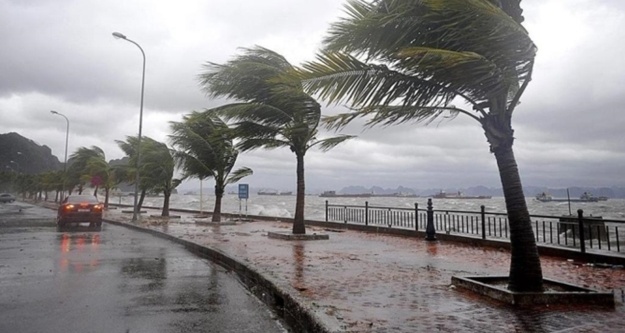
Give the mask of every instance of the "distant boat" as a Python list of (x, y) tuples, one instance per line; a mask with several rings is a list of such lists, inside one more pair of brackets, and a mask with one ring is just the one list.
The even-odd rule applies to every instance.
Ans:
[(448, 194), (444, 191), (440, 191), (439, 193), (432, 196), (433, 198), (440, 199), (490, 199), (493, 197), (491, 196), (467, 196), (463, 194), (463, 193), (459, 191), (455, 194)]
[(257, 192), (258, 195), (262, 195), (277, 196), (288, 196), (293, 195), (293, 192), (289, 191), (285, 192), (271, 191), (262, 191), (262, 190)]
[(258, 195), (278, 195), (278, 193), (279, 192), (275, 191), (262, 190), (257, 192)]
[(554, 198), (549, 194), (545, 192), (541, 193), (536, 196), (536, 200), (540, 201), (541, 202), (597, 202), (601, 200), (597, 197), (593, 196), (587, 192), (585, 192), (581, 195), (579, 199), (561, 198)]
[(323, 193), (318, 196), (323, 197), (369, 197), (373, 196), (369, 193), (353, 194), (337, 194), (336, 191), (324, 191)]

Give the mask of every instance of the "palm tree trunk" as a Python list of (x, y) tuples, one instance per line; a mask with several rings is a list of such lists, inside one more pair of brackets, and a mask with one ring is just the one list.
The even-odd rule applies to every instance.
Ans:
[(526, 292), (543, 290), (541, 264), (528, 210), (515, 157), (512, 148), (512, 138), (506, 143), (493, 150), (497, 161), (505, 199), (508, 216), (510, 231), (511, 259), (508, 288), (513, 291)]
[(295, 214), (294, 218), (292, 234), (304, 234), (306, 233), (304, 221), (305, 192), (304, 164), (304, 154), (296, 153), (297, 159), (296, 173), (297, 177), (296, 204)]
[(108, 209), (109, 205), (110, 188), (109, 187), (105, 187), (105, 200), (104, 205), (105, 209)]
[(146, 194), (147, 191), (144, 188), (141, 192), (138, 203), (137, 208), (140, 211), (143, 205), (143, 204)]
[(169, 212), (170, 200), (171, 190), (167, 189), (163, 192), (164, 198), (161, 217), (162, 216), (169, 216)]
[(216, 181), (215, 190), (215, 204), (212, 216), (212, 222), (220, 222), (221, 220), (221, 209), (222, 199), (224, 192), (224, 185)]

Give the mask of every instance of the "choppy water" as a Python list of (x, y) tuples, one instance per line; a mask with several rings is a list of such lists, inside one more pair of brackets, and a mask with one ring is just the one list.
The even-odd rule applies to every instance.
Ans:
[[(239, 213), (253, 215), (283, 217), (291, 217), (294, 215), (296, 196), (272, 196), (251, 194), (250, 198), (246, 200), (239, 200), (237, 194), (226, 194), (222, 201), (222, 212), (235, 214)], [(327, 198), (311, 195), (306, 196), (305, 218), (312, 220), (325, 220), (325, 205), (326, 199), (330, 204), (351, 205), (364, 205), (366, 201), (372, 206), (413, 208), (416, 202), (421, 210), (427, 207), (427, 197), (411, 198), (391, 197), (351, 198)], [(433, 206), (435, 210), (479, 211), (482, 204), (488, 212), (505, 212), (505, 203), (503, 197), (494, 197), (490, 199), (433, 199)], [(609, 219), (625, 219), (625, 199), (609, 199), (608, 201), (594, 202), (575, 202), (570, 204), (570, 212), (576, 216), (578, 209), (582, 209), (585, 216), (602, 216)], [(200, 203), (200, 195), (188, 195), (176, 194), (171, 196), (170, 207), (205, 211), (209, 212), (213, 210), (215, 196), (204, 194)], [(530, 214), (557, 216), (569, 214), (569, 202), (541, 202), (531, 198), (526, 198)], [(143, 206), (162, 207), (163, 197), (147, 197)], [(116, 196), (109, 199), (114, 203), (133, 204), (133, 196)]]

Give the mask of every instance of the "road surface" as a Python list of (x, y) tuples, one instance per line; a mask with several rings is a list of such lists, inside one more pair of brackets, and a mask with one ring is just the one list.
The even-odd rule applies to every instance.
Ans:
[(84, 227), (58, 233), (54, 226), (54, 211), (24, 203), (17, 202), (10, 204), (0, 204), (0, 332), (128, 332), (288, 332), (271, 311), (243, 287), (236, 277), (208, 260), (195, 256), (180, 245), (146, 234), (119, 226), (104, 224), (100, 233)]

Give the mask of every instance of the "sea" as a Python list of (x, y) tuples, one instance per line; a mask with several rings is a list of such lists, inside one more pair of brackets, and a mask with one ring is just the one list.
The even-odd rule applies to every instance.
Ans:
[[(225, 194), (222, 200), (222, 213), (290, 218), (294, 216), (296, 195), (266, 195), (250, 194), (249, 199), (239, 199), (237, 194)], [(592, 202), (541, 202), (532, 197), (527, 197), (526, 201), (531, 215), (561, 216), (566, 215), (577, 215), (578, 209), (582, 209), (584, 216), (600, 216), (607, 219), (625, 220), (625, 199), (610, 199), (606, 201)], [(312, 220), (325, 220), (325, 208), (326, 200), (329, 204), (336, 205), (364, 206), (367, 202), (369, 206), (398, 208), (414, 208), (416, 203), (419, 209), (426, 209), (428, 197), (339, 197), (335, 198), (321, 197), (317, 195), (306, 195), (305, 200), (305, 219)], [(483, 204), (487, 212), (496, 213), (506, 213), (504, 197), (493, 197), (489, 199), (432, 199), (433, 210), (450, 210), (470, 212), (478, 212)], [(210, 212), (214, 209), (215, 196), (210, 194), (172, 194), (170, 198), (170, 208), (190, 209), (202, 212)], [(133, 205), (134, 196), (117, 194), (110, 197), (110, 203)], [(144, 207), (163, 207), (163, 196), (149, 196), (144, 199)]]

